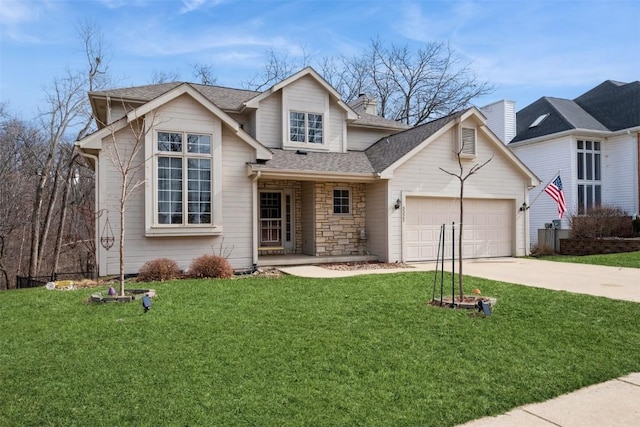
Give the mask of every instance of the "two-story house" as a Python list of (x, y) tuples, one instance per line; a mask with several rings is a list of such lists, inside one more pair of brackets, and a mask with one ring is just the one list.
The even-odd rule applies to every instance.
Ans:
[[(286, 263), (286, 256), (295, 255), (307, 263), (367, 259), (395, 262), (422, 261), (436, 259), (441, 223), (459, 222), (459, 180), (440, 169), (456, 172), (494, 158), (465, 184), (464, 257), (524, 256), (529, 248), (527, 211), (520, 208), (528, 202), (528, 190), (539, 184), (537, 177), (487, 128), (485, 116), (474, 107), (413, 128), (377, 116), (375, 101), (362, 96), (349, 105), (342, 101), (339, 93), (311, 68), (306, 68), (262, 92), (185, 83), (169, 83), (89, 93), (98, 130), (75, 144), (96, 172), (97, 254), (100, 275), (117, 273), (119, 262), (117, 246), (109, 250), (100, 244), (108, 220), (117, 242), (121, 177), (114, 160), (124, 158), (138, 140), (143, 145), (133, 156), (129, 182), (142, 184), (129, 197), (125, 219), (126, 273), (135, 273), (146, 261), (167, 256), (184, 268), (201, 254), (224, 252), (234, 268), (245, 269), (257, 265)], [(456, 154), (461, 146), (460, 160)]]
[[(568, 217), (586, 212), (589, 208), (600, 205), (608, 205), (620, 208), (633, 217), (639, 213), (640, 141), (640, 81), (625, 83), (608, 80), (572, 100), (549, 97), (543, 97), (519, 111), (516, 116), (517, 128), (515, 136), (508, 145), (527, 166), (545, 183), (560, 174), (568, 211), (562, 220), (562, 228), (570, 228)], [(531, 192), (531, 212), (530, 216), (531, 240), (535, 245), (537, 239), (537, 231), (558, 217), (555, 201), (541, 192), (544, 184)]]

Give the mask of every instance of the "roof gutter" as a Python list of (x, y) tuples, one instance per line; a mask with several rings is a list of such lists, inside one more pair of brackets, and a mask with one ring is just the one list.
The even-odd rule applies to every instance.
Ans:
[(367, 173), (352, 173), (320, 171), (291, 170), (271, 169), (254, 169), (252, 165), (248, 165), (248, 175), (251, 176), (256, 173), (260, 172), (262, 178), (277, 179), (284, 179), (300, 181), (337, 181), (360, 182), (370, 182), (379, 181), (381, 178), (380, 174), (375, 172)]
[(549, 134), (534, 138), (515, 142), (511, 142), (506, 146), (511, 147), (524, 146), (552, 139), (578, 134), (588, 136), (604, 138), (608, 138), (634, 132), (640, 132), (640, 126), (636, 126), (636, 127), (614, 131), (604, 131), (579, 128), (571, 129), (557, 133)]

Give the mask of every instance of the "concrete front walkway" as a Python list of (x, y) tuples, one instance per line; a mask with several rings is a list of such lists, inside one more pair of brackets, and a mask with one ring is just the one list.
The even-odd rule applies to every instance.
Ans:
[[(497, 417), (488, 417), (466, 423), (463, 427), (549, 427), (553, 426), (568, 427), (623, 427), (640, 426), (640, 373), (633, 373), (627, 376), (581, 389), (545, 402), (522, 406)], [(463, 274), (494, 280), (561, 291), (586, 294), (640, 303), (640, 269), (610, 267), (515, 258), (466, 260), (463, 264)], [(377, 274), (413, 271), (430, 271), (435, 269), (435, 263), (410, 264), (412, 268), (347, 271), (330, 270), (317, 266), (301, 266), (281, 268), (284, 273), (306, 277), (343, 277), (359, 274)], [(450, 271), (451, 265), (445, 264), (445, 269)]]

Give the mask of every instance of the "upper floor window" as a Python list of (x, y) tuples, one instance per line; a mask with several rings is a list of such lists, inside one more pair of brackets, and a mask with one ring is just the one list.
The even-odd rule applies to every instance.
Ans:
[(212, 174), (211, 135), (179, 132), (164, 132), (157, 132), (157, 155), (156, 166), (157, 170), (156, 195), (156, 218), (157, 224), (166, 225), (181, 225), (212, 224)]
[(578, 196), (577, 200), (578, 214), (584, 214), (588, 209), (601, 204), (601, 144), (599, 141), (577, 140), (577, 190)]
[(289, 119), (290, 124), (289, 139), (292, 142), (304, 143), (323, 144), (323, 115), (321, 114), (299, 112), (291, 111)]

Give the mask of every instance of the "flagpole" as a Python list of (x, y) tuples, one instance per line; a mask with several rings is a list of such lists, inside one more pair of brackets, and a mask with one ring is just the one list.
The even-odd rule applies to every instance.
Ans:
[(527, 208), (528, 210), (533, 205), (544, 192), (544, 188), (545, 188), (554, 180), (560, 175), (561, 170), (558, 170), (558, 171), (548, 182), (542, 189), (538, 195), (536, 197), (529, 205)]

